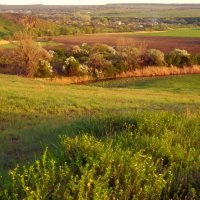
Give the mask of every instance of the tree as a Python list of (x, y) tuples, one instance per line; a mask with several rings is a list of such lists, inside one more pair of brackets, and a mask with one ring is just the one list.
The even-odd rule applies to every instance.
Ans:
[(21, 74), (29, 77), (33, 77), (37, 71), (39, 67), (40, 60), (49, 60), (53, 57), (46, 50), (41, 47), (35, 42), (30, 34), (22, 32), (19, 32), (14, 35), (14, 38), (16, 42), (14, 42), (15, 47), (12, 51), (10, 57), (13, 67), (14, 65), (14, 70), (17, 74)]

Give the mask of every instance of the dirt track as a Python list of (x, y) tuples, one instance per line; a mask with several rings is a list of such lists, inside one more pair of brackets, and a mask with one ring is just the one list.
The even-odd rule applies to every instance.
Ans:
[(176, 48), (185, 49), (189, 51), (191, 53), (200, 53), (200, 39), (198, 38), (185, 38), (163, 37), (154, 37), (134, 36), (122, 34), (95, 34), (97, 35), (93, 35), (71, 36), (64, 36), (54, 37), (53, 39), (54, 41), (63, 43), (65, 44), (61, 47), (78, 44), (87, 43), (92, 45), (98, 43), (102, 43), (107, 44), (112, 46), (121, 45), (128, 45), (135, 46), (137, 47), (142, 45), (143, 46), (149, 49), (152, 48), (158, 49), (164, 52), (168, 52)]

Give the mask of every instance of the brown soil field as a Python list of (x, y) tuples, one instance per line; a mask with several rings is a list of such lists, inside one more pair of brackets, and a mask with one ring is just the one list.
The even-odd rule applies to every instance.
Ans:
[(83, 43), (87, 43), (91, 45), (93, 45), (97, 43), (101, 43), (110, 45), (111, 46), (117, 46), (130, 45), (135, 47), (139, 47), (142, 46), (148, 49), (158, 49), (164, 52), (168, 52), (176, 48), (184, 49), (191, 53), (200, 53), (200, 38), (186, 38), (164, 37), (159, 37), (139, 36), (135, 36), (128, 34), (96, 34), (92, 35), (70, 36), (63, 36), (53, 37), (52, 40), (56, 42), (63, 43), (63, 45), (58, 47), (60, 48), (72, 45), (79, 45)]

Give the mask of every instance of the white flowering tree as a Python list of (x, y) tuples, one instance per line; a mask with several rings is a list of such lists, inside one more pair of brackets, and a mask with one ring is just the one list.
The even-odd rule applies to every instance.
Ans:
[(78, 73), (80, 68), (80, 64), (78, 60), (77, 60), (72, 56), (70, 56), (70, 57), (66, 59), (65, 64), (64, 64), (62, 69), (64, 74), (67, 75), (71, 76), (78, 75)]
[(45, 78), (46, 77), (52, 77), (53, 73), (53, 68), (50, 63), (46, 60), (40, 60), (39, 64), (38, 69), (35, 75), (37, 77)]

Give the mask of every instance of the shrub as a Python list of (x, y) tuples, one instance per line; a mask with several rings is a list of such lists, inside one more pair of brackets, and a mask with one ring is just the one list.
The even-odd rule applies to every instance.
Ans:
[(88, 62), (87, 62), (89, 67), (94, 68), (99, 70), (103, 70), (112, 66), (112, 62), (105, 59), (103, 55), (99, 53), (96, 53), (92, 54), (89, 58)]
[(22, 168), (17, 167), (13, 170), (11, 170), (8, 177), (0, 178), (0, 199), (90, 199), (133, 199), (137, 200), (144, 199), (156, 199), (160, 200), (177, 199), (183, 199), (187, 200), (196, 199), (200, 199), (200, 183), (199, 128), (199, 115), (176, 114), (169, 112), (135, 112), (127, 115), (127, 113), (113, 116), (107, 115), (98, 117), (86, 118), (79, 119), (70, 125), (71, 128), (66, 132), (66, 136), (61, 136), (61, 145), (57, 152), (53, 155), (49, 155), (46, 150), (42, 157), (31, 165), (25, 166)]
[(99, 78), (103, 78), (105, 75), (103, 71), (99, 69), (95, 69), (97, 68), (93, 69), (92, 74), (93, 77), (98, 79)]
[(11, 51), (9, 50), (5, 50), (7, 51), (0, 51), (0, 73), (13, 73), (14, 71), (13, 72), (13, 67), (10, 57)]
[(13, 180), (8, 193), (11, 199), (90, 199), (88, 200), (97, 199), (159, 199), (166, 184), (162, 173), (157, 174), (157, 167), (151, 156), (147, 156), (140, 152), (133, 154), (132, 151), (121, 148), (120, 145), (112, 144), (111, 140), (104, 142), (86, 134), (81, 136), (72, 138), (66, 137), (62, 137), (62, 141), (63, 149), (57, 160), (48, 156), (46, 151), (42, 158), (29, 167), (24, 167), (24, 168), (21, 174), (17, 168), (9, 173)]
[(48, 77), (52, 77), (53, 73), (53, 68), (48, 61), (44, 60), (40, 60), (40, 61), (37, 72), (35, 74), (36, 77), (40, 77), (43, 78)]
[(71, 48), (71, 54), (74, 56), (78, 55), (81, 51), (81, 50), (80, 46), (76, 45), (73, 45)]
[(80, 51), (75, 55), (73, 55), (77, 58), (75, 59), (78, 59), (80, 63), (85, 63), (88, 59), (91, 53), (91, 48), (87, 43), (83, 43), (80, 47)]
[(144, 65), (149, 66), (164, 66), (165, 64), (165, 57), (164, 53), (158, 50), (155, 49), (151, 49), (147, 51), (143, 57), (144, 61)]
[(77, 58), (81, 63), (83, 63), (87, 62), (89, 57), (91, 53), (91, 48), (87, 43), (83, 43), (80, 48), (81, 48), (81, 50)]
[(116, 51), (114, 48), (105, 44), (97, 44), (92, 48), (92, 52), (95, 53), (100, 53), (105, 59), (109, 60), (113, 60), (113, 59), (115, 56), (117, 52)]
[(128, 47), (124, 47), (124, 48), (119, 49), (119, 57), (121, 61), (121, 63), (124, 67), (124, 71), (129, 71), (133, 70), (137, 68), (141, 65), (141, 53), (139, 49), (135, 48)]
[(200, 55), (191, 55), (191, 60), (193, 61), (191, 61), (193, 65), (200, 65)]
[(80, 67), (80, 63), (72, 56), (70, 56), (70, 57), (66, 59), (65, 64), (64, 66), (63, 64), (63, 73), (66, 75), (73, 76), (78, 75), (78, 74)]
[(53, 50), (54, 52), (52, 62), (64, 62), (62, 61), (66, 60), (66, 58), (65, 51), (62, 49), (55, 49)]
[(9, 57), (11, 62), (14, 67), (14, 72), (18, 74), (27, 75), (25, 76), (33, 77), (37, 71), (38, 69), (39, 63), (41, 59), (46, 60), (51, 60), (52, 56), (46, 50), (41, 47), (40, 47), (33, 41), (32, 36), (26, 33), (23, 33), (21, 32), (15, 35), (15, 36), (18, 41), (15, 43), (14, 44), (16, 48), (13, 49)]
[(81, 76), (88, 75), (92, 75), (92, 69), (85, 65), (80, 65), (79, 70), (79, 75)]
[(186, 50), (176, 49), (172, 51), (167, 55), (166, 59), (166, 63), (167, 62), (169, 66), (175, 66), (180, 67), (191, 66), (192, 62), (191, 64), (191, 56)]

